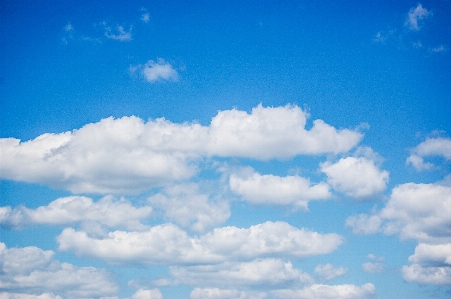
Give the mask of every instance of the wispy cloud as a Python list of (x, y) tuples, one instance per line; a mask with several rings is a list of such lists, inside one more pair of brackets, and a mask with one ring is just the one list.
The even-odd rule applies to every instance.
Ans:
[(420, 3), (415, 7), (414, 7), (409, 10), (407, 18), (405, 22), (405, 26), (409, 28), (411, 30), (417, 31), (421, 28), (419, 23), (420, 21), (429, 17), (432, 16), (432, 12), (431, 12), (424, 8), (423, 7), (421, 3)]
[(129, 27), (128, 31), (124, 29), (124, 27), (118, 24), (115, 28), (111, 28), (106, 22), (104, 22), (102, 23), (105, 29), (105, 31), (104, 35), (109, 39), (111, 39), (121, 41), (131, 41), (132, 39), (132, 26), (129, 26)]

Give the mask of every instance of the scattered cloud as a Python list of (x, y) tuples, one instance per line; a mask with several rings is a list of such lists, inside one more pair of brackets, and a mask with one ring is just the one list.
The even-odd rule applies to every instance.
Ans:
[(128, 32), (123, 26), (119, 25), (118, 24), (115, 28), (111, 28), (106, 22), (102, 22), (105, 31), (104, 34), (106, 38), (124, 42), (126, 41), (130, 41), (133, 39), (132, 36), (132, 26), (129, 27)]
[(90, 237), (86, 232), (78, 231), (67, 227), (57, 238), (59, 249), (65, 251), (72, 250), (79, 256), (95, 257), (114, 263), (164, 264), (168, 265), (196, 263), (205, 264), (223, 262), (227, 260), (238, 260), (280, 256), (301, 258), (309, 256), (325, 254), (332, 252), (342, 243), (342, 237), (336, 234), (320, 234), (316, 232), (296, 228), (284, 222), (266, 222), (246, 229), (232, 226), (217, 228), (211, 232), (199, 237), (189, 237), (186, 232), (172, 224), (157, 225), (147, 231), (139, 232), (113, 231), (108, 236), (102, 239)]
[(444, 285), (451, 285), (451, 267), (423, 267), (417, 264), (415, 264), (408, 266), (402, 266), (402, 272), (403, 278), (408, 282), (415, 282), (421, 284)]
[(232, 191), (241, 196), (245, 200), (252, 203), (259, 204), (292, 205), (307, 210), (309, 200), (316, 200), (327, 199), (332, 195), (329, 191), (329, 186), (325, 183), (321, 183), (314, 185), (311, 184), (309, 179), (303, 178), (299, 176), (290, 176), (282, 177), (271, 175), (262, 175), (249, 168), (237, 173), (230, 174), (229, 184)]
[(267, 288), (293, 287), (313, 283), (313, 279), (307, 274), (298, 269), (294, 268), (291, 262), (287, 262), (277, 259), (259, 259), (248, 262), (228, 262), (212, 265), (204, 265), (184, 267), (170, 267), (170, 271), (173, 277), (179, 282), (187, 285), (204, 286), (211, 286), (223, 288), (246, 287), (258, 287), (258, 289)]
[(429, 170), (435, 168), (435, 165), (429, 162), (424, 162), (424, 158), (432, 156), (436, 156), (441, 157), (448, 161), (451, 160), (451, 139), (449, 138), (437, 137), (439, 138), (429, 138), (411, 150), (411, 155), (406, 159), (406, 164), (411, 164), (418, 171)]
[(367, 262), (363, 264), (362, 265), (362, 270), (368, 273), (384, 273), (385, 271), (385, 266), (383, 263)]
[[(24, 142), (14, 138), (0, 138), (0, 148), (3, 159), (0, 168), (0, 178), (21, 181), (38, 183), (69, 190), (74, 193), (125, 194), (135, 194), (143, 192), (153, 187), (165, 185), (190, 178), (198, 172), (196, 165), (203, 157), (213, 156), (228, 157), (243, 157), (261, 160), (292, 157), (303, 154), (314, 155), (329, 153), (335, 154), (347, 152), (359, 142), (363, 136), (358, 130), (343, 129), (338, 130), (320, 120), (315, 120), (310, 130), (305, 129), (307, 114), (296, 106), (269, 108), (258, 105), (249, 113), (235, 109), (222, 111), (212, 118), (209, 127), (194, 123), (175, 124), (162, 118), (145, 122), (137, 117), (107, 118), (95, 123), (88, 124), (77, 130), (56, 134), (46, 133), (32, 140)], [(355, 186), (356, 190), (342, 184), (346, 191), (358, 196), (384, 188), (385, 172), (380, 172), (368, 161), (356, 161), (346, 169), (350, 176), (357, 174), (358, 167), (365, 167), (376, 178), (376, 182)], [(319, 197), (326, 194), (324, 185), (319, 184), (310, 187), (311, 197)], [(335, 165), (328, 165), (334, 178)], [(290, 178), (282, 178), (278, 181), (286, 183)], [(290, 179), (301, 181), (300, 177)]]
[[(62, 298), (60, 297), (54, 297), (50, 292), (60, 294), (65, 297), (76, 298), (82, 298), (99, 296), (103, 296), (116, 293), (118, 289), (117, 285), (111, 280), (110, 276), (105, 270), (101, 270), (91, 267), (77, 267), (67, 263), (62, 263), (53, 259), (54, 252), (49, 250), (45, 251), (33, 246), (20, 248), (7, 248), (4, 243), (0, 243), (0, 265), (1, 271), (0, 289), (9, 293), (37, 293), (42, 295), (33, 297), (42, 299), (53, 298)], [(7, 295), (7, 298), (34, 298), (24, 295)]]
[(208, 288), (196, 288), (191, 292), (190, 297), (192, 299), (228, 299), (232, 298), (241, 299), (263, 299), (267, 298), (267, 294), (263, 292), (251, 292), (239, 291), (235, 289), (230, 289)]
[(149, 83), (152, 83), (164, 81), (178, 81), (179, 76), (178, 72), (174, 69), (172, 65), (161, 58), (158, 58), (157, 61), (149, 60), (146, 64), (142, 65), (130, 66), (129, 71), (133, 74), (137, 72), (143, 76)]
[(178, 185), (166, 187), (163, 193), (156, 194), (148, 199), (149, 202), (154, 208), (162, 210), (165, 218), (178, 224), (183, 227), (188, 227), (192, 230), (198, 232), (202, 232), (209, 228), (213, 227), (226, 221), (230, 216), (230, 209), (228, 201), (211, 199), (209, 194), (200, 193), (199, 185), (192, 183), (190, 184)]
[(277, 298), (284, 299), (324, 299), (360, 299), (373, 298), (375, 294), (375, 287), (372, 283), (367, 283), (367, 284), (360, 286), (346, 284), (344, 285), (330, 285), (316, 284), (296, 290), (297, 289), (278, 290), (270, 292)]
[(420, 30), (420, 27), (419, 23), (420, 21), (429, 17), (432, 16), (432, 12), (431, 12), (424, 8), (423, 7), (421, 3), (420, 3), (415, 7), (414, 7), (409, 10), (407, 18), (405, 22), (405, 26), (412, 30), (416, 31)]
[(448, 48), (444, 47), (446, 46), (441, 45), (439, 46), (438, 46), (429, 50), (433, 53), (443, 53), (448, 52)]
[(336, 267), (331, 264), (327, 263), (329, 264), (317, 265), (314, 271), (315, 275), (324, 280), (328, 281), (341, 276), (345, 275), (348, 271), (348, 269), (343, 267)]
[(349, 196), (356, 198), (365, 198), (381, 192), (385, 190), (389, 179), (389, 173), (385, 170), (381, 170), (375, 165), (374, 161), (364, 157), (349, 157), (345, 158), (342, 158), (337, 162), (333, 164), (329, 162), (322, 163), (320, 166), (322, 172), (326, 174), (328, 178), (327, 182), (335, 189)]
[(154, 288), (156, 289), (145, 290), (147, 289), (140, 289), (136, 292), (134, 293), (130, 299), (163, 299), (163, 296), (159, 289)]
[(150, 15), (146, 8), (142, 7), (144, 8), (141, 8), (141, 12), (142, 12), (140, 20), (144, 23), (148, 23), (150, 20)]

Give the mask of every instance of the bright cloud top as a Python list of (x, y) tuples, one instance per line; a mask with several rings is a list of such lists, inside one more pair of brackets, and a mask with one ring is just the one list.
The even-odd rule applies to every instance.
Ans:
[[(116, 293), (118, 289), (117, 285), (113, 282), (110, 276), (105, 270), (101, 270), (91, 267), (77, 267), (67, 263), (62, 263), (53, 259), (54, 251), (45, 251), (33, 246), (21, 248), (7, 248), (4, 243), (0, 243), (0, 266), (2, 270), (0, 284), (0, 289), (11, 293), (18, 292), (41, 292), (44, 290), (47, 292), (59, 292), (70, 298), (78, 298), (98, 296), (112, 295)], [(42, 295), (41, 298), (54, 298), (49, 294), (47, 295)], [(15, 297), (7, 294), (7, 298)]]
[(109, 227), (122, 227), (135, 230), (141, 230), (147, 227), (140, 223), (140, 220), (147, 218), (152, 213), (152, 208), (148, 206), (137, 208), (133, 206), (126, 199), (115, 200), (110, 196), (105, 197), (96, 203), (90, 198), (82, 196), (71, 196), (57, 199), (46, 206), (41, 206), (34, 210), (21, 206), (11, 209), (11, 207), (0, 207), (0, 226), (15, 229), (35, 225), (69, 225), (81, 222), (85, 228), (93, 232), (97, 225)]
[(413, 149), (412, 148), (411, 154), (406, 161), (407, 164), (412, 164), (418, 171), (425, 170), (429, 170), (434, 168), (434, 164), (428, 162), (424, 162), (424, 158), (430, 156), (437, 156), (442, 157), (447, 160), (451, 160), (451, 139), (447, 138), (428, 138), (427, 140), (421, 143)]
[(335, 189), (349, 196), (356, 198), (364, 198), (375, 194), (385, 190), (388, 182), (389, 176), (388, 171), (381, 171), (372, 160), (365, 157), (349, 157), (345, 158), (342, 158), (334, 164), (327, 162), (321, 164), (321, 171), (327, 175), (329, 184)]
[(242, 196), (244, 200), (257, 204), (293, 205), (301, 208), (307, 211), (309, 200), (315, 200), (326, 199), (330, 197), (329, 186), (325, 183), (320, 183), (312, 186), (309, 180), (298, 176), (290, 176), (282, 177), (271, 175), (262, 175), (253, 171), (252, 169), (247, 169), (235, 174), (230, 175), (229, 183), (231, 190), (237, 194)]
[(268, 222), (247, 228), (228, 227), (216, 228), (211, 232), (199, 237), (190, 237), (183, 231), (173, 224), (166, 224), (153, 227), (149, 231), (139, 232), (113, 231), (106, 238), (100, 239), (92, 238), (85, 232), (78, 232), (71, 228), (65, 229), (57, 239), (61, 250), (71, 250), (80, 256), (84, 256), (100, 258), (113, 263), (132, 263), (137, 262), (151, 264), (219, 263), (230, 259), (235, 260), (252, 259), (262, 257), (290, 256), (300, 258), (315, 255), (326, 254), (334, 251), (342, 242), (342, 237), (336, 234), (327, 234), (323, 235), (315, 232), (295, 228), (284, 222)]
[[(136, 117), (125, 117), (118, 119), (108, 118), (96, 123), (88, 124), (77, 130), (56, 134), (44, 134), (33, 140), (23, 142), (14, 138), (0, 138), (0, 147), (3, 159), (0, 169), (0, 178), (44, 184), (74, 192), (134, 194), (175, 181), (187, 179), (196, 174), (196, 168), (192, 163), (196, 159), (207, 156), (236, 157), (244, 157), (262, 160), (277, 158), (287, 158), (302, 154), (317, 155), (327, 153), (337, 154), (349, 151), (360, 141), (363, 135), (355, 130), (344, 129), (338, 130), (320, 120), (315, 120), (310, 130), (305, 129), (308, 114), (296, 106), (266, 108), (261, 106), (252, 109), (251, 113), (234, 109), (219, 112), (212, 120), (209, 126), (192, 123), (175, 124), (162, 118), (146, 122)], [(315, 185), (316, 191), (325, 195), (325, 186)]]

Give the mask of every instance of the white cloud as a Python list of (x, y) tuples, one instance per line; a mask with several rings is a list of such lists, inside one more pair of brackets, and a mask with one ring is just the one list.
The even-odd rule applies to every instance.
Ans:
[(141, 21), (145, 23), (148, 23), (150, 20), (150, 14), (146, 12), (147, 13), (143, 13), (141, 16)]
[(42, 298), (52, 298), (53, 295), (45, 292), (50, 292), (62, 294), (66, 297), (92, 297), (117, 293), (117, 288), (116, 284), (112, 282), (107, 272), (91, 267), (77, 267), (67, 263), (61, 263), (53, 259), (54, 252), (50, 251), (45, 251), (33, 246), (21, 248), (12, 248), (8, 249), (4, 243), (0, 243), (0, 268), (2, 271), (0, 274), (0, 289), (12, 293), (43, 293)]
[(65, 225), (80, 222), (85, 223), (84, 227), (95, 226), (96, 224), (109, 227), (123, 227), (137, 230), (146, 228), (139, 221), (147, 217), (152, 213), (152, 208), (148, 206), (137, 208), (133, 206), (126, 199), (115, 200), (110, 196), (105, 197), (95, 203), (91, 198), (82, 196), (70, 196), (57, 199), (46, 206), (41, 206), (34, 210), (21, 206), (12, 209), (9, 207), (0, 207), (0, 226), (8, 228), (21, 228), (32, 225)]
[(111, 39), (121, 41), (131, 41), (132, 39), (132, 35), (131, 30), (132, 32), (132, 26), (130, 26), (128, 31), (125, 30), (123, 26), (118, 25), (115, 29), (113, 29), (104, 22), (103, 21), (104, 28), (105, 26), (105, 31), (104, 35), (109, 39)]
[(425, 265), (446, 265), (451, 266), (451, 243), (439, 244), (430, 244), (420, 243), (415, 250), (415, 254), (409, 257), (409, 262)]
[(161, 58), (158, 58), (156, 62), (150, 59), (145, 65), (130, 66), (130, 71), (133, 75), (133, 73), (138, 72), (150, 83), (165, 81), (178, 81), (179, 77), (178, 72), (174, 69), (172, 65)]
[(409, 27), (410, 30), (414, 30), (416, 31), (420, 30), (419, 21), (420, 21), (430, 16), (432, 16), (432, 12), (431, 12), (421, 6), (423, 5), (419, 3), (416, 7), (411, 8), (408, 13), (408, 16), (405, 22), (405, 26)]
[(361, 299), (372, 298), (375, 294), (375, 287), (372, 283), (367, 283), (367, 284), (360, 286), (353, 285), (349, 284), (331, 286), (331, 285), (316, 284), (306, 287), (302, 289), (295, 290), (291, 289), (281, 290), (272, 291), (271, 293), (277, 298), (284, 299), (316, 299)]
[(434, 164), (424, 162), (424, 158), (430, 156), (437, 156), (442, 157), (447, 160), (451, 160), (451, 139), (439, 137), (440, 138), (429, 138), (411, 150), (411, 155), (406, 159), (406, 164), (412, 164), (418, 171), (427, 170), (434, 168)]
[(55, 294), (47, 293), (43, 293), (39, 295), (30, 294), (18, 293), (0, 292), (0, 299), (62, 299), (62, 297), (58, 296), (53, 295)]
[(163, 209), (165, 217), (183, 227), (188, 227), (193, 231), (202, 232), (206, 229), (215, 226), (224, 222), (230, 217), (230, 207), (228, 202), (224, 200), (217, 200), (211, 199), (209, 195), (200, 193), (198, 184), (185, 184), (183, 185), (178, 185), (165, 188), (164, 194), (162, 193), (153, 196), (148, 199), (149, 203), (156, 209)]
[(241, 195), (243, 199), (252, 203), (261, 204), (292, 205), (308, 210), (308, 201), (315, 200), (326, 199), (331, 196), (327, 183), (320, 183), (312, 186), (309, 180), (298, 176), (290, 176), (282, 177), (271, 175), (262, 175), (250, 169), (246, 169), (239, 173), (235, 173), (230, 175), (229, 183), (231, 190), (237, 194)]
[(355, 233), (374, 233), (382, 230), (386, 234), (399, 234), (402, 239), (414, 239), (419, 241), (434, 242), (449, 242), (451, 239), (451, 187), (434, 184), (421, 184), (407, 183), (398, 186), (393, 189), (391, 196), (385, 207), (380, 211), (372, 215), (363, 214), (349, 217), (346, 222), (346, 225), (352, 227)]
[(355, 146), (362, 137), (361, 133), (346, 129), (338, 130), (320, 120), (315, 120), (312, 130), (305, 130), (306, 113), (296, 106), (265, 108), (260, 105), (249, 114), (244, 111), (233, 110), (221, 111), (212, 119), (210, 126), (204, 126), (194, 123), (175, 124), (164, 119), (150, 120), (146, 123), (138, 117), (124, 117), (119, 119), (107, 118), (95, 123), (88, 124), (77, 130), (58, 134), (44, 134), (32, 140), (24, 142), (14, 138), (0, 138), (0, 148), (2, 155), (2, 163), (0, 167), (0, 178), (21, 181), (45, 184), (53, 187), (67, 189), (74, 193), (127, 194), (136, 194), (157, 186), (163, 186), (178, 180), (188, 179), (197, 172), (194, 163), (202, 156), (243, 157), (257, 159), (288, 158), (301, 154), (317, 154), (346, 152)]
[(279, 256), (299, 258), (333, 252), (342, 242), (342, 237), (336, 234), (327, 234), (323, 235), (318, 233), (296, 228), (284, 222), (266, 222), (246, 229), (232, 226), (215, 229), (211, 232), (199, 237), (191, 238), (183, 231), (173, 224), (158, 225), (145, 232), (133, 232), (117, 231), (109, 233), (107, 237), (102, 239), (95, 239), (90, 237), (84, 232), (78, 232), (71, 228), (65, 229), (57, 238), (60, 250), (66, 251), (71, 250), (80, 256), (96, 257), (115, 263), (164, 264), (172, 265), (177, 264), (198, 263), (202, 264), (223, 262), (230, 259), (234, 260), (253, 259), (263, 257), (275, 257)]
[(290, 287), (308, 284), (312, 284), (313, 280), (308, 274), (304, 273), (300, 270), (293, 268), (292, 262), (287, 262), (277, 259), (259, 259), (248, 262), (226, 262), (221, 264), (184, 267), (170, 267), (170, 271), (172, 275), (178, 282), (189, 285), (226, 288), (237, 287), (252, 287), (265, 288)]
[(315, 275), (319, 277), (324, 280), (328, 281), (333, 279), (337, 277), (345, 275), (348, 271), (349, 270), (343, 267), (336, 267), (331, 264), (323, 264), (325, 265), (320, 265), (316, 266), (314, 271)]
[(251, 292), (239, 291), (235, 289), (230, 289), (208, 288), (196, 288), (191, 292), (190, 297), (192, 299), (232, 299), (230, 298), (239, 299), (262, 299), (267, 298), (266, 293), (260, 292)]
[(163, 299), (163, 296), (159, 289), (154, 288), (156, 289), (145, 290), (147, 289), (140, 289), (136, 292), (134, 293), (130, 299)]
[(451, 267), (423, 267), (417, 264), (414, 264), (410, 266), (402, 266), (402, 274), (404, 279), (409, 282), (415, 282), (421, 284), (446, 285), (451, 285)]
[(337, 163), (333, 164), (326, 162), (321, 164), (321, 171), (327, 175), (329, 184), (333, 185), (333, 188), (349, 196), (357, 198), (362, 198), (370, 196), (385, 190), (389, 177), (388, 171), (382, 171), (375, 165), (374, 161), (364, 157), (349, 157), (345, 158), (341, 158)]

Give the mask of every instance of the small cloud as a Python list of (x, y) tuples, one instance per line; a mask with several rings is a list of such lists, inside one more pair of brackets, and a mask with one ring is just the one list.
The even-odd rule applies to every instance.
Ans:
[(379, 31), (375, 36), (373, 39), (373, 42), (378, 43), (385, 43), (388, 37), (388, 36), (383, 34), (383, 33)]
[(137, 72), (141, 73), (148, 82), (153, 83), (164, 80), (167, 81), (178, 81), (179, 76), (177, 72), (170, 63), (166, 62), (163, 58), (158, 58), (156, 62), (150, 59), (145, 65), (130, 66), (129, 70), (131, 74), (135, 74)]
[(405, 22), (405, 26), (414, 31), (418, 31), (420, 30), (419, 21), (424, 19), (430, 16), (432, 16), (432, 12), (431, 12), (426, 9), (422, 7), (422, 4), (418, 4), (417, 7), (411, 8), (409, 11), (408, 16)]
[(68, 32), (72, 31), (73, 30), (74, 30), (72, 25), (69, 23), (65, 26), (65, 31)]
[(331, 264), (327, 264), (323, 265), (318, 265), (315, 269), (314, 271), (316, 275), (323, 279), (328, 281), (340, 276), (345, 275), (348, 271), (348, 269), (341, 267), (336, 267)]
[(442, 45), (439, 46), (431, 49), (430, 52), (435, 53), (444, 53), (448, 51), (448, 49)]
[(128, 31), (125, 30), (123, 26), (118, 25), (114, 30), (109, 26), (107, 26), (106, 22), (101, 23), (105, 26), (105, 32), (104, 34), (107, 38), (116, 40), (121, 41), (131, 41), (132, 39), (132, 35), (131, 30), (132, 32), (132, 26), (130, 26)]
[(373, 274), (376, 273), (383, 273), (385, 272), (385, 268), (384, 264), (380, 263), (368, 262), (363, 264), (362, 263), (362, 268), (365, 272)]

